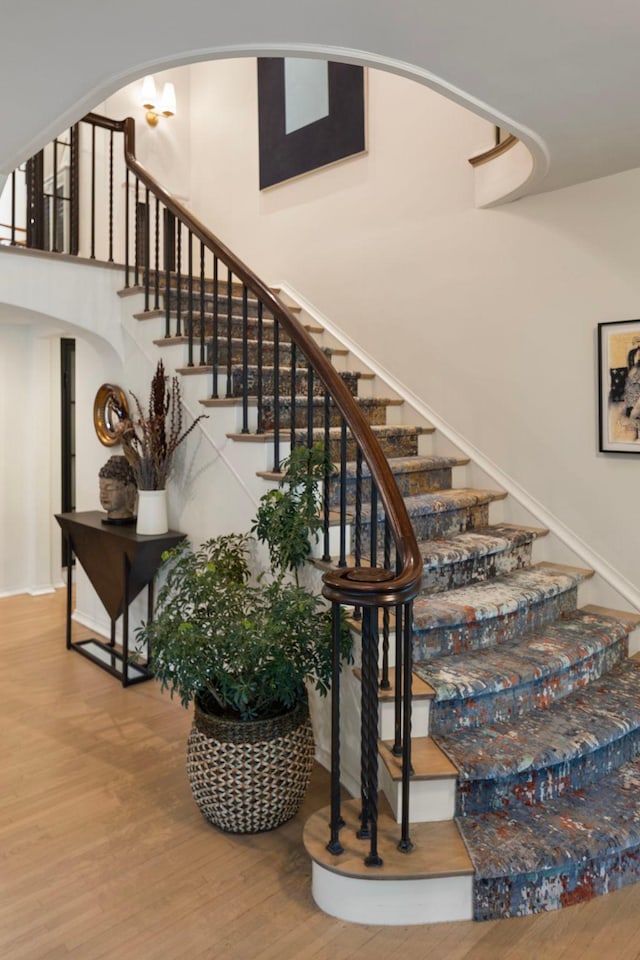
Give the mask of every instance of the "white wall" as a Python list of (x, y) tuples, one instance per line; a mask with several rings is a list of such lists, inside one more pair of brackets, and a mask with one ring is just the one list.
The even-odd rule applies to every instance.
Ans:
[(258, 192), (256, 62), (238, 60), (191, 66), (193, 205), (197, 215), (269, 282), (289, 282), (465, 438), (638, 588), (640, 584), (635, 537), (629, 531), (629, 519), (636, 511), (640, 458), (599, 454), (596, 449), (596, 406), (595, 328), (599, 321), (629, 319), (640, 314), (639, 244), (634, 201), (640, 192), (640, 171), (632, 171), (491, 210), (473, 209), (473, 175), (466, 159), (491, 142), (486, 123), (415, 83), (387, 74), (369, 71), (369, 153), (264, 192)]

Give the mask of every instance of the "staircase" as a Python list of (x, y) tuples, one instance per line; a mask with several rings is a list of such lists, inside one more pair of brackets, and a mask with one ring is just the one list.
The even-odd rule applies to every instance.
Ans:
[[(96, 132), (106, 137), (105, 209), (89, 218), (90, 256), (113, 262), (123, 251), (125, 294), (139, 297), (145, 336), (163, 350), (165, 366), (184, 374), (184, 396), (211, 409), (207, 430), (224, 428), (223, 442), (237, 451), (235, 475), (251, 498), (258, 485), (275, 481), (290, 446), (322, 440), (336, 467), (325, 479), (323, 531), (315, 573), (335, 613), (341, 605), (354, 611), (353, 631), (361, 636), (361, 657), (352, 673), (334, 666), (330, 725), (324, 712), (316, 715), (320, 751), (332, 762), (331, 805), (309, 818), (303, 838), (312, 862), (313, 896), (320, 907), (336, 917), (368, 923), (402, 924), (520, 916), (568, 906), (635, 881), (640, 873), (640, 661), (629, 657), (629, 637), (640, 616), (579, 603), (579, 592), (591, 571), (543, 560), (544, 529), (507, 522), (502, 514), (503, 492), (478, 487), (477, 472), (394, 396), (319, 325), (297, 322), (298, 307), (285, 304), (203, 224), (162, 188), (135, 158), (135, 124), (88, 114), (80, 126), (89, 128), (93, 167)], [(114, 183), (125, 182), (124, 210), (115, 202)], [(360, 800), (340, 799), (340, 776)], [(121, 166), (114, 170), (114, 138), (122, 138)], [(79, 252), (77, 231), (72, 230), (71, 255)]]
[[(394, 617), (388, 614), (382, 643), (389, 648), (389, 689), (378, 691), (381, 802), (379, 828), (380, 867), (364, 867), (362, 842), (356, 838), (359, 805), (353, 800), (343, 803), (342, 855), (326, 851), (328, 810), (319, 811), (305, 827), (305, 842), (313, 862), (313, 890), (317, 903), (330, 914), (360, 922), (409, 923), (522, 916), (569, 905), (634, 882), (640, 869), (640, 662), (629, 658), (629, 634), (640, 621), (638, 615), (578, 604), (579, 589), (591, 571), (537, 560), (546, 530), (491, 519), (504, 497), (503, 492), (454, 485), (454, 474), (466, 471), (467, 458), (430, 452), (434, 431), (427, 423), (410, 423), (410, 413), (397, 397), (386, 396), (367, 370), (351, 369), (347, 351), (315, 324), (306, 324), (339, 371), (378, 438), (406, 504), (423, 558), (423, 585), (413, 609), (413, 673), (412, 770), (410, 808), (412, 853), (398, 853), (396, 824), (402, 807), (401, 762), (394, 754)], [(249, 301), (245, 321), (235, 315), (241, 297), (233, 294), (230, 307), (234, 317), (214, 359), (209, 348), (201, 364), (185, 365), (187, 336), (155, 337), (167, 365), (198, 381), (201, 405), (236, 416), (233, 442), (254, 444), (256, 473), (271, 481), (279, 478), (272, 468), (275, 425), (282, 443), (328, 437), (333, 460), (340, 465), (330, 493), (329, 509), (337, 511), (342, 478), (347, 507), (361, 516), (361, 564), (386, 548), (381, 531), (371, 539), (372, 504), (366, 464), (358, 466), (350, 440), (341, 454), (339, 420), (332, 406), (329, 427), (323, 427), (324, 403), (319, 390), (308, 395), (304, 371), (291, 372), (291, 344), (280, 344), (279, 398), (272, 382), (273, 327), (266, 317), (258, 342), (255, 304)], [(192, 315), (182, 321), (193, 328), (193, 342), (208, 341), (212, 333), (211, 297), (192, 294)], [(247, 377), (253, 394), (261, 353), (263, 402), (249, 396), (251, 432), (241, 432), (243, 386)], [(220, 382), (231, 396), (210, 399), (214, 362)], [(138, 319), (166, 318), (165, 306), (137, 314)], [(297, 410), (311, 411), (309, 426), (296, 430)], [(174, 289), (168, 304), (173, 323), (180, 312)], [(355, 718), (344, 717), (344, 726), (357, 729)], [(360, 683), (357, 665), (351, 684)]]

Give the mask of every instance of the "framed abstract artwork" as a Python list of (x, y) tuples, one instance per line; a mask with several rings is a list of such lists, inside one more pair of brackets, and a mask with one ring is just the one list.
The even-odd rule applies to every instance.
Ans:
[(298, 58), (258, 58), (259, 186), (263, 189), (365, 151), (365, 83), (364, 68), (354, 65), (321, 60)]
[(599, 450), (605, 452), (640, 454), (640, 319), (598, 324), (599, 431)]

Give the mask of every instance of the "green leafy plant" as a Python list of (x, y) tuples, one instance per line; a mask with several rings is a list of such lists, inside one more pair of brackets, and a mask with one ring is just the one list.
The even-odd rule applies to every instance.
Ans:
[[(249, 563), (249, 535), (233, 534), (211, 539), (195, 550), (185, 542), (165, 556), (166, 579), (158, 595), (156, 618), (138, 630), (138, 640), (149, 644), (152, 670), (165, 689), (178, 694), (185, 707), (195, 698), (206, 712), (248, 720), (275, 716), (293, 707), (306, 697), (305, 684), (309, 682), (323, 695), (328, 692), (331, 675), (332, 626), (330, 613), (320, 597), (301, 587), (296, 577), (299, 565), (306, 559), (310, 547), (307, 519), (313, 514), (311, 530), (317, 530), (318, 470), (324, 470), (324, 452), (321, 448), (291, 457), (280, 491), (271, 491), (262, 497), (253, 529), (270, 550), (273, 577), (252, 579)], [(350, 659), (351, 637), (343, 619), (341, 623), (341, 655)], [(273, 515), (277, 519), (271, 527), (268, 521)], [(273, 497), (273, 492), (282, 492), (283, 497)]]
[(272, 570), (276, 578), (282, 579), (287, 573), (291, 573), (298, 584), (298, 572), (311, 551), (311, 537), (316, 537), (321, 527), (319, 484), (323, 479), (328, 468), (326, 452), (322, 443), (316, 443), (310, 448), (301, 446), (294, 448), (289, 457), (282, 465), (284, 475), (278, 488), (268, 491), (261, 498), (252, 530), (256, 537), (268, 547)]

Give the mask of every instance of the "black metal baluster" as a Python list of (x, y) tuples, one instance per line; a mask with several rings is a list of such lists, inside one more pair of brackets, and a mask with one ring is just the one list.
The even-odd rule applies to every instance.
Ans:
[(323, 534), (324, 550), (322, 560), (329, 563), (331, 559), (330, 544), (330, 518), (331, 496), (331, 487), (333, 480), (331, 474), (332, 470), (331, 467), (332, 461), (330, 447), (330, 432), (331, 398), (329, 392), (325, 389), (324, 396), (324, 438), (323, 436), (326, 461), (323, 496)]
[(206, 365), (205, 330), (205, 248), (204, 243), (200, 240), (200, 306), (199, 311), (200, 333), (200, 353), (199, 362), (200, 366)]
[(334, 602), (332, 606), (332, 670), (331, 693), (331, 794), (330, 839), (326, 849), (335, 856), (344, 852), (338, 834), (344, 825), (344, 821), (341, 815), (340, 788), (340, 654), (341, 628), (341, 606)]
[(373, 568), (377, 565), (377, 548), (378, 526), (378, 491), (372, 476), (371, 481), (371, 518), (370, 541), (370, 563)]
[(274, 351), (273, 356), (274, 360), (273, 369), (273, 400), (274, 408), (273, 412), (274, 428), (274, 461), (273, 472), (280, 472), (280, 357), (279, 353), (280, 347), (280, 338), (279, 321), (274, 316)]
[[(390, 624), (390, 613), (389, 609), (386, 605), (383, 609), (383, 642), (382, 646), (383, 650), (380, 689), (385, 690), (391, 689), (391, 684), (389, 678), (389, 646)], [(384, 528), (384, 566), (385, 570), (390, 570), (391, 554), (391, 532), (388, 518), (385, 513)]]
[(167, 208), (164, 208), (164, 219), (165, 229), (164, 233), (165, 267), (164, 299), (165, 321), (165, 338), (171, 337), (170, 293), (171, 271), (173, 260), (174, 225), (175, 221), (174, 217)]
[(12, 246), (16, 246), (16, 171), (14, 170), (11, 175), (11, 230), (10, 241)]
[(409, 852), (413, 847), (410, 837), (409, 826), (410, 791), (410, 779), (412, 771), (411, 758), (411, 711), (412, 689), (412, 664), (413, 660), (412, 649), (413, 632), (412, 628), (413, 620), (413, 601), (405, 603), (404, 615), (403, 674), (403, 741), (402, 764), (402, 802), (401, 825), (401, 839), (398, 845), (398, 849), (403, 852)]
[(178, 219), (176, 222), (177, 229), (176, 242), (176, 315), (175, 337), (182, 337), (182, 307), (181, 296), (182, 292), (181, 288), (182, 274), (182, 222)]
[(129, 238), (130, 214), (129, 210), (130, 206), (130, 175), (129, 168), (126, 166), (125, 173), (125, 288), (129, 288), (130, 284), (130, 254), (129, 247), (130, 243)]
[[(356, 568), (362, 566), (362, 514), (363, 492), (363, 457), (361, 448), (357, 445), (356, 450), (355, 483), (355, 495), (354, 493), (355, 504), (353, 529), (354, 545), (352, 551), (354, 554), (354, 564)], [(362, 608), (359, 606), (354, 606), (353, 617), (356, 620), (361, 620), (362, 616)]]
[(361, 803), (360, 826), (356, 836), (360, 839), (370, 839), (370, 772), (369, 768), (370, 760), (369, 748), (370, 733), (369, 729), (371, 719), (370, 706), (371, 686), (369, 682), (369, 676), (371, 668), (371, 648), (372, 612), (371, 608), (365, 608), (363, 612), (363, 619), (361, 637), (361, 741), (360, 745), (361, 757)]
[(378, 607), (367, 608), (369, 622), (368, 637), (367, 675), (362, 679), (368, 685), (367, 707), (369, 714), (367, 725), (367, 780), (370, 847), (369, 853), (364, 862), (366, 866), (373, 867), (383, 866), (383, 860), (379, 855), (377, 846), (378, 832), (378, 649), (379, 645), (378, 624)]
[(150, 234), (149, 211), (149, 188), (145, 186), (145, 206), (144, 229), (143, 271), (144, 281), (144, 308), (145, 312), (149, 312), (150, 292)]
[(226, 343), (226, 398), (233, 396), (232, 381), (232, 345), (233, 323), (233, 275), (227, 266), (228, 271), (227, 284), (227, 320)]
[(156, 196), (155, 203), (155, 271), (154, 294), (154, 309), (158, 311), (160, 300), (160, 207), (159, 198)]
[(249, 393), (248, 374), (248, 292), (246, 284), (243, 283), (242, 294), (242, 425), (241, 434), (249, 434), (248, 421), (248, 397)]
[(113, 262), (113, 246), (114, 224), (114, 203), (113, 180), (113, 159), (114, 137), (114, 131), (111, 129), (109, 141), (109, 251), (108, 262)]
[(310, 449), (313, 445), (314, 433), (314, 372), (310, 363), (307, 363), (307, 445)]
[(54, 137), (53, 144), (53, 200), (52, 223), (52, 237), (51, 250), (54, 252), (60, 252), (58, 249), (58, 140)]
[(187, 303), (187, 321), (188, 343), (188, 367), (194, 367), (193, 356), (193, 342), (194, 338), (193, 319), (193, 236), (190, 229), (188, 232), (188, 280)]
[(212, 330), (211, 352), (212, 374), (212, 399), (219, 399), (218, 386), (219, 342), (219, 264), (218, 257), (214, 254), (213, 275), (213, 307)]
[(95, 144), (96, 130), (95, 125), (92, 125), (91, 156), (91, 199), (90, 203), (91, 215), (90, 235), (91, 239), (90, 248), (90, 258), (95, 260), (95, 235), (96, 231), (95, 212), (96, 190), (96, 176), (95, 163), (96, 153)]
[(341, 420), (340, 443), (340, 504), (339, 508), (340, 514), (340, 541), (338, 567), (346, 567), (346, 540), (347, 486), (347, 425), (346, 421), (343, 417)]
[(80, 153), (79, 148), (80, 126), (77, 122), (70, 129), (70, 196), (69, 200), (70, 208), (70, 246), (69, 251), (71, 255), (78, 256), (79, 252), (80, 232), (79, 214), (80, 210)]
[(263, 303), (259, 299), (257, 310), (257, 427), (256, 434), (264, 434), (264, 409), (263, 386), (264, 343), (263, 314)]
[(134, 206), (134, 286), (138, 287), (140, 280), (140, 248), (141, 244), (140, 237), (139, 208), (139, 178), (136, 176), (135, 183)]
[(296, 375), (297, 349), (294, 342), (290, 340), (290, 378), (291, 382), (290, 393), (290, 444), (292, 452), (296, 444), (296, 406), (297, 402)]
[[(395, 657), (394, 680), (395, 689), (394, 702), (394, 743), (392, 749), (392, 754), (397, 757), (402, 756), (402, 702), (403, 676), (402, 672), (403, 656), (403, 640), (404, 608), (401, 603), (395, 606)], [(396, 573), (400, 572), (401, 568), (398, 560)]]

